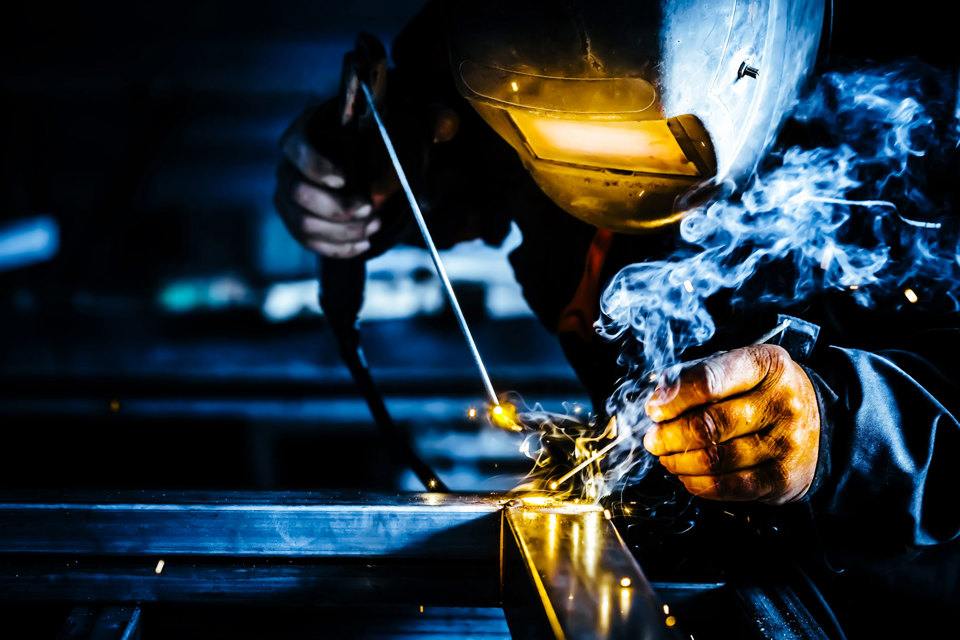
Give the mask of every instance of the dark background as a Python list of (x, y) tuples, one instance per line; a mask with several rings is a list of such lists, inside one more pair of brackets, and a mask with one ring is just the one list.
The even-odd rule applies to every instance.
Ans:
[[(19, 3), (7, 8), (0, 29), (0, 159), (0, 487), (264, 489), (348, 487), (420, 489), (384, 447), (316, 309), (315, 260), (288, 236), (271, 203), (280, 134), (301, 109), (336, 92), (342, 57), (361, 28), (389, 41), (418, 9), (420, 1), (282, 2), (278, 1)], [(466, 418), (467, 409), (482, 401), (482, 388), (424, 253), (405, 247), (372, 264), (364, 328), (366, 352), (396, 418), (448, 484), (460, 490), (510, 488), (527, 468), (516, 438)], [(555, 406), (583, 395), (552, 337), (542, 331), (521, 299), (503, 251), (472, 245), (457, 249), (448, 265), (498, 387)]]

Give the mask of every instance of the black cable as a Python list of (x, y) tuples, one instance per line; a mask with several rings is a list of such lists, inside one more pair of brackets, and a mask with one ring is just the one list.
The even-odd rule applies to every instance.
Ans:
[(362, 350), (357, 319), (362, 302), (366, 273), (364, 258), (338, 259), (320, 258), (320, 306), (336, 338), (341, 358), (349, 370), (358, 389), (361, 393), (379, 430), (388, 440), (393, 451), (401, 456), (404, 462), (415, 474), (427, 490), (446, 493), (450, 491), (436, 474), (417, 454), (409, 441), (393, 420), (372, 378)]

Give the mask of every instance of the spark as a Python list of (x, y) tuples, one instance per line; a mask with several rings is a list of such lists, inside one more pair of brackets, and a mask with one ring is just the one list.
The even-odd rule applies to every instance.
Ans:
[(663, 612), (665, 615), (669, 615), (670, 611), (669, 605), (668, 604), (664, 604), (662, 608), (663, 608)]
[(436, 479), (431, 478), (428, 483), (428, 487), (431, 489), (435, 488), (437, 484)]
[(671, 627), (675, 626), (676, 622), (676, 618), (673, 616), (668, 616), (665, 621), (665, 623), (667, 627)]
[(657, 374), (655, 373), (651, 373), (649, 376), (649, 380), (652, 381), (656, 381), (657, 377)]
[(555, 482), (559, 485), (561, 484), (591, 463), (599, 459), (612, 449), (620, 441), (617, 439), (612, 442), (596, 453), (585, 461), (575, 467)]
[(497, 415), (502, 415), (503, 411), (502, 406), (498, 405), (493, 408), (493, 413)]
[(550, 489), (552, 490), (556, 490), (558, 487), (558, 483), (556, 482), (551, 482), (550, 485)]
[(859, 285), (850, 285), (849, 289), (853, 291), (855, 291), (859, 289)]
[(157, 564), (155, 568), (155, 574), (160, 575), (163, 570), (165, 563), (164, 559), (160, 559)]
[(516, 81), (512, 81), (514, 82), (511, 82), (511, 87), (514, 92), (518, 92), (520, 90)]
[(424, 607), (425, 606), (421, 605), (419, 607), (419, 612), (422, 613), (424, 612)]
[(608, 508), (603, 510), (604, 517), (608, 520), (612, 519), (612, 515)]
[(468, 411), (468, 417), (471, 418), (475, 418), (477, 414), (477, 412), (475, 408), (470, 408)]
[(907, 299), (910, 303), (916, 303), (918, 300), (918, 296), (912, 289), (908, 288), (904, 290), (904, 294)]
[(694, 288), (690, 280), (685, 280), (683, 284), (684, 287), (687, 291), (692, 293), (694, 290)]
[(625, 577), (620, 580), (620, 585), (625, 588), (630, 587), (632, 583), (631, 579), (629, 577)]

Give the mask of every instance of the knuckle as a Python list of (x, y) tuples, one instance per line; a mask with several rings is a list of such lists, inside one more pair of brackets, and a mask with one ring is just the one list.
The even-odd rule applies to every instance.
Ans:
[(723, 447), (719, 445), (712, 445), (701, 450), (702, 467), (713, 473), (719, 473), (723, 467), (724, 458)]
[(706, 493), (719, 498), (723, 498), (730, 494), (729, 485), (721, 475), (712, 475), (711, 476), (707, 476)]
[(309, 209), (312, 203), (310, 188), (305, 182), (297, 182), (293, 187), (290, 196), (295, 203), (301, 207)]
[(706, 407), (691, 419), (692, 434), (694, 438), (706, 444), (707, 443), (714, 445), (718, 444), (720, 440), (720, 426), (718, 417), (721, 413), (712, 407)]
[(766, 372), (766, 377), (775, 379), (781, 376), (787, 364), (792, 361), (787, 351), (779, 345), (764, 344), (758, 346), (753, 350), (752, 354), (756, 365), (760, 371)]
[(699, 383), (701, 396), (707, 399), (717, 397), (721, 392), (723, 385), (723, 365), (716, 359), (712, 359), (704, 362), (702, 366), (701, 374)]

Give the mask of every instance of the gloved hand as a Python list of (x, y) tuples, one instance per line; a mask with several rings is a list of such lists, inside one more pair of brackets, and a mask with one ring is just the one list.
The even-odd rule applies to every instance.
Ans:
[(820, 415), (815, 391), (804, 370), (794, 362), (783, 348), (772, 345), (755, 345), (715, 355), (683, 370), (673, 387), (659, 387), (646, 405), (646, 413), (656, 424), (645, 434), (644, 445), (670, 473), (676, 474), (690, 493), (704, 498), (731, 501), (757, 501), (779, 505), (802, 498), (813, 482), (819, 451)]
[[(370, 34), (359, 34), (355, 49), (345, 54), (339, 99), (303, 113), (283, 135), (280, 144), (284, 159), (278, 168), (274, 203), (291, 234), (306, 248), (331, 258), (349, 258), (371, 251), (377, 253), (388, 248), (403, 227), (404, 220), (383, 220), (382, 207), (391, 195), (399, 190), (399, 183), (360, 85), (361, 78), (371, 88), (377, 108), (382, 114), (386, 90), (386, 54), (382, 44)], [(447, 110), (441, 114), (399, 113), (398, 118), (411, 126), (401, 126), (401, 136), (417, 136), (415, 144), (404, 144), (405, 140), (394, 140), (398, 150), (421, 146), (425, 141), (442, 142), (454, 137), (458, 122), (455, 112)], [(429, 132), (423, 132), (424, 122), (432, 116)]]

